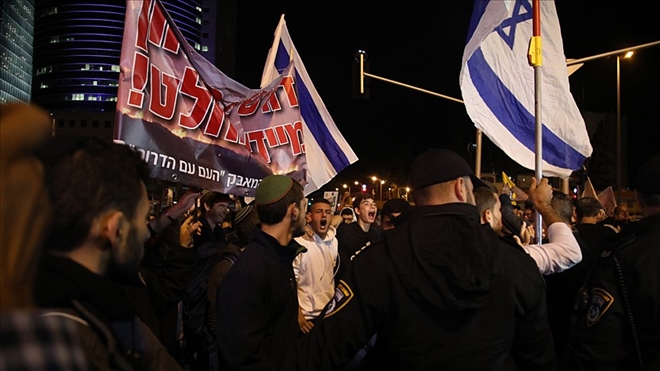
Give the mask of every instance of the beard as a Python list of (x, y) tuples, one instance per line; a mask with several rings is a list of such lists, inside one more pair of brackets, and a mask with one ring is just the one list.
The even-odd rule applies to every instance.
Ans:
[(294, 224), (292, 234), (294, 238), (296, 237), (300, 237), (306, 234), (306, 219), (303, 217), (298, 216), (300, 217), (294, 221)]
[(136, 228), (132, 228), (128, 234), (127, 238), (118, 248), (114, 249), (107, 271), (106, 276), (115, 281), (126, 284), (142, 284), (138, 274), (138, 269), (142, 260), (144, 249), (144, 245), (138, 240)]

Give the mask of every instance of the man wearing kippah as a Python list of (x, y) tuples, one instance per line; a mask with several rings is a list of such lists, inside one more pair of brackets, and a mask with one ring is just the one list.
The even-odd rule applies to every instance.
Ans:
[(299, 336), (297, 287), (292, 264), (297, 254), (306, 250), (292, 238), (305, 234), (306, 206), (302, 186), (291, 178), (281, 175), (270, 175), (262, 180), (256, 191), (255, 204), (260, 222), (259, 230), (227, 274), (218, 290), (217, 299), (216, 335), (221, 369), (248, 369), (261, 370), (276, 369), (282, 362), (287, 351)]
[(639, 221), (626, 224), (604, 248), (600, 258), (596, 262), (582, 288), (576, 304), (577, 320), (573, 322), (564, 358), (560, 364), (562, 370), (660, 370), (660, 275), (658, 271), (660, 264), (660, 153), (649, 159), (638, 171), (634, 188), (634, 195), (643, 217)]
[(415, 205), (410, 208), (403, 223), (386, 232), (384, 238), (353, 258), (350, 276), (338, 283), (334, 296), (326, 308), (323, 319), (317, 322), (310, 332), (301, 338), (287, 357), (283, 370), (321, 370), (340, 369), (377, 332), (376, 342), (359, 364), (359, 369), (380, 370), (555, 370), (556, 362), (545, 304), (545, 284), (533, 260), (523, 250), (501, 245), (497, 236), (489, 225), (481, 224), (473, 193), (473, 187), (485, 186), (461, 156), (450, 150), (433, 149), (419, 155), (412, 164), (409, 178)]

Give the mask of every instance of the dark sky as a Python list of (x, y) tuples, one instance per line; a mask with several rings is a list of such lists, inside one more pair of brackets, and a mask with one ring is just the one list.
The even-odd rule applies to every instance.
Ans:
[[(476, 131), (462, 104), (381, 81), (371, 80), (371, 99), (353, 99), (352, 94), (352, 66), (357, 49), (367, 50), (372, 74), (461, 99), (459, 76), (462, 55), (473, 3), (467, 0), (445, 0), (434, 2), (401, 2), (396, 6), (385, 6), (375, 2), (290, 2), (238, 2), (236, 72), (235, 79), (252, 88), (258, 88), (265, 61), (280, 15), (284, 13), (292, 39), (316, 87), (340, 130), (360, 160), (341, 172), (331, 185), (373, 175), (388, 179), (405, 176), (412, 158), (421, 151), (433, 147), (452, 148), (474, 162), (467, 149), (469, 143), (474, 142)], [(556, 5), (562, 32), (565, 54), (569, 58), (580, 58), (660, 40), (660, 30), (656, 12), (631, 2), (602, 0), (596, 1), (557, 0)], [(621, 63), (621, 112), (629, 118), (629, 164), (632, 175), (643, 160), (658, 152), (660, 137), (660, 121), (656, 111), (660, 103), (660, 44), (638, 51), (633, 59)], [(581, 110), (616, 113), (616, 57), (610, 57), (588, 62), (569, 79), (574, 97)], [(521, 169), (484, 137), (482, 171), (515, 173)]]

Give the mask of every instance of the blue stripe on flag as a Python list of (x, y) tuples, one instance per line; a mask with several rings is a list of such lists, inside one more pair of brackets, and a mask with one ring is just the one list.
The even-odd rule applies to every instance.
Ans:
[[(501, 124), (527, 148), (535, 153), (535, 118), (518, 100), (491, 68), (485, 59), (480, 47), (473, 54), (467, 62), (470, 73), (470, 77), (476, 89), (483, 100)], [(558, 167), (575, 169), (581, 167), (586, 158), (543, 125), (542, 130), (542, 154), (543, 160), (550, 164)], [(511, 118), (512, 112), (520, 119), (517, 123)]]
[(473, 12), (470, 21), (466, 43), (471, 39), (479, 24), (482, 18), (489, 3), (488, 1), (475, 1), (473, 7)]
[[(351, 164), (342, 149), (338, 146), (333, 136), (329, 131), (319, 112), (317, 107), (296, 68), (296, 78), (298, 97), (300, 103), (301, 115), (312, 134), (334, 169), (338, 172)], [(283, 42), (280, 41), (275, 60), (275, 67), (280, 74), (289, 63), (290, 57)]]

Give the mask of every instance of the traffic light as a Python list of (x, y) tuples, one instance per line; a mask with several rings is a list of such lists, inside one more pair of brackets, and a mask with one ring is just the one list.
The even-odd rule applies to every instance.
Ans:
[(362, 193), (366, 193), (367, 192), (367, 188), (366, 184), (362, 184), (361, 187), (361, 191)]
[(358, 50), (355, 55), (355, 61), (353, 64), (353, 98), (363, 98), (365, 99), (370, 98), (370, 80), (368, 77), (364, 76), (363, 72), (369, 72), (369, 61), (366, 60), (368, 56), (366, 52), (362, 50)]

